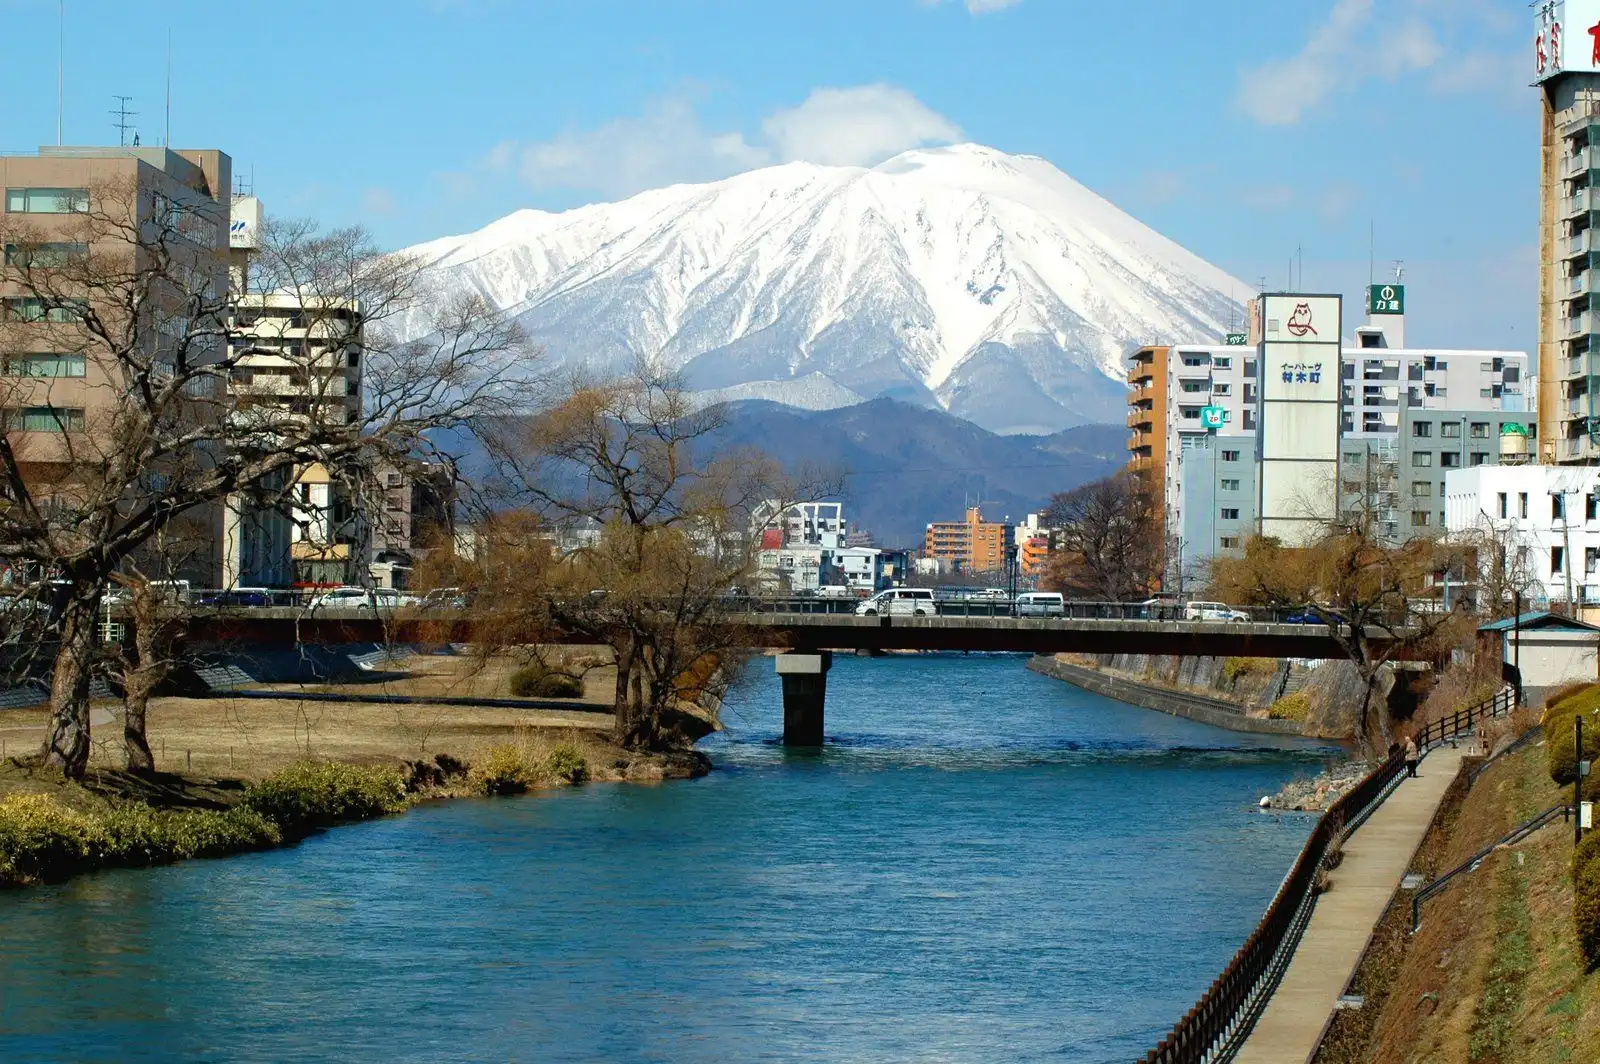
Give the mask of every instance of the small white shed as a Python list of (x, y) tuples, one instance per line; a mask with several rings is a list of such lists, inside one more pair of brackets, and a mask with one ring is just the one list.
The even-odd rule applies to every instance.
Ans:
[(1481, 640), (1498, 641), (1503, 675), (1514, 682), (1519, 672), (1525, 701), (1537, 705), (1541, 693), (1568, 683), (1600, 680), (1600, 627), (1567, 617), (1541, 611), (1496, 621), (1482, 626), (1478, 629)]

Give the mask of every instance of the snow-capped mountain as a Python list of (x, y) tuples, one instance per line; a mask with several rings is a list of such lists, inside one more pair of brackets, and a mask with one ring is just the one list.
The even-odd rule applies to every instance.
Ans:
[(1137, 343), (1217, 340), (1241, 314), (1236, 302), (1248, 288), (1127, 215), (1041, 159), (970, 145), (905, 152), (872, 169), (794, 163), (758, 170), (709, 184), (674, 186), (560, 213), (521, 210), (474, 233), (415, 246), (441, 291), (475, 290), (516, 317), (553, 358), (604, 367), (630, 364), (641, 353), (684, 368), (693, 387), (727, 399), (758, 398), (823, 410), (885, 395), (940, 408), (999, 432), (1050, 432), (1087, 421), (1123, 420), (1123, 356)]

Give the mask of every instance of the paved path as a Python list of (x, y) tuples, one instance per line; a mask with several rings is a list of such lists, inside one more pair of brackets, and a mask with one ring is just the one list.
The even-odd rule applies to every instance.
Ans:
[(1431, 752), (1420, 765), (1418, 780), (1405, 780), (1347, 842), (1343, 862), (1331, 873), (1333, 888), (1317, 900), (1311, 919), (1283, 979), (1236, 1059), (1236, 1064), (1302, 1064), (1314, 1054), (1324, 1026), (1353, 973), (1375, 927), (1397, 889), (1451, 782), (1456, 778), (1466, 747), (1442, 747)]

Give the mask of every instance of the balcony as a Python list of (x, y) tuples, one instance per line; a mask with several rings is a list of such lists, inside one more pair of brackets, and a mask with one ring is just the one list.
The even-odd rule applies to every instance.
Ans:
[(1593, 312), (1584, 312), (1562, 320), (1562, 336), (1566, 339), (1571, 339), (1593, 333)]
[(1566, 413), (1570, 416), (1588, 416), (1590, 409), (1590, 396), (1586, 394), (1569, 396), (1565, 403)]
[(1586, 270), (1569, 277), (1568, 298), (1575, 298), (1589, 295), (1593, 291), (1591, 281), (1591, 271)]
[(1588, 213), (1597, 201), (1592, 189), (1587, 188), (1578, 191), (1566, 201), (1563, 207), (1564, 217), (1571, 217)]
[(1147, 430), (1153, 426), (1154, 416), (1153, 410), (1146, 410), (1136, 409), (1130, 411), (1127, 417), (1127, 427), (1131, 429), (1140, 426), (1145, 426)]
[(1587, 254), (1596, 250), (1600, 250), (1600, 242), (1594, 239), (1595, 229), (1584, 229), (1568, 237), (1568, 256), (1573, 257)]
[(1596, 159), (1600, 158), (1596, 148), (1590, 147), (1581, 150), (1563, 158), (1562, 163), (1562, 176), (1570, 176), (1587, 170), (1596, 168)]

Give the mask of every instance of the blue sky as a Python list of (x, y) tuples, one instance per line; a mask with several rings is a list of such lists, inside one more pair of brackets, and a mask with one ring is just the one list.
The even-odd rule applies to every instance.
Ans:
[[(522, 206), (559, 209), (679, 180), (705, 180), (785, 158), (870, 164), (913, 144), (968, 140), (1043, 157), (1157, 229), (1247, 282), (1284, 286), (1296, 248), (1303, 249), (1305, 287), (1358, 294), (1367, 277), (1370, 222), (1381, 274), (1393, 258), (1406, 260), (1413, 344), (1532, 347), (1536, 304), (1537, 93), (1529, 87), (1530, 14), (1524, 0), (1146, 0), (1139, 4), (1081, 0), (623, 0), (546, 3), (527, 0), (281, 0), (275, 3), (67, 0), (65, 138), (68, 143), (113, 143), (112, 94), (129, 93), (145, 143), (160, 143), (167, 30), (173, 37), (173, 144), (225, 149), (271, 212), (365, 225), (394, 247), (475, 228)], [(9, 48), (0, 75), (0, 150), (26, 150), (55, 140), (55, 0), (0, 0)]]

